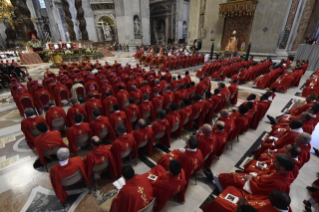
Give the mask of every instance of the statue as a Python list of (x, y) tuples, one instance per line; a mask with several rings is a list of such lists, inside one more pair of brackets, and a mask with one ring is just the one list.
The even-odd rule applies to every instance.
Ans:
[(27, 41), (27, 45), (28, 47), (32, 47), (33, 48), (29, 48), (29, 52), (33, 52), (35, 48), (36, 49), (40, 49), (43, 48), (42, 43), (42, 42), (37, 39), (33, 33), (31, 39), (28, 43)]
[(186, 38), (187, 36), (187, 31), (188, 27), (186, 21), (184, 21), (183, 24), (183, 38)]
[(105, 26), (103, 26), (103, 30), (105, 39), (107, 41), (112, 41), (113, 39), (112, 30), (108, 23), (105, 23)]
[(137, 17), (135, 17), (134, 22), (134, 34), (138, 35), (141, 34), (141, 29), (139, 21)]
[(232, 36), (228, 42), (228, 43), (225, 48), (225, 51), (237, 52), (237, 44), (236, 31), (233, 31)]

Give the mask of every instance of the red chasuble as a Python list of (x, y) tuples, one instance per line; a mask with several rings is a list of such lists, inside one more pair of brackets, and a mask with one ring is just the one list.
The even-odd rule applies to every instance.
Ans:
[(53, 95), (55, 99), (56, 105), (60, 107), (62, 107), (62, 103), (61, 100), (62, 102), (60, 95), (60, 90), (66, 90), (68, 93), (68, 98), (70, 98), (70, 95), (69, 90), (66, 86), (62, 84), (59, 84), (55, 86), (54, 89), (53, 94), (55, 95)]
[(202, 134), (197, 134), (197, 136), (196, 136), (199, 142), (199, 144), (198, 148), (201, 152), (205, 161), (205, 167), (210, 167), (215, 157), (217, 151), (219, 147), (219, 145), (215, 137), (216, 136), (210, 135), (211, 136), (206, 136)]
[(268, 109), (268, 102), (267, 100), (265, 101), (258, 101), (256, 106), (257, 108), (257, 109), (250, 123), (250, 126), (251, 128), (256, 130), (259, 124), (259, 123), (265, 115)]
[(297, 116), (306, 111), (309, 107), (313, 105), (314, 102), (310, 102), (310, 103), (305, 104), (299, 108), (293, 108), (290, 110), (290, 114), (293, 116)]
[(108, 118), (104, 116), (100, 116), (100, 117), (94, 120), (91, 124), (92, 136), (98, 136), (99, 131), (101, 130), (108, 129), (108, 135), (107, 135), (111, 141), (114, 141), (116, 138), (114, 130)]
[[(281, 190), (287, 193), (289, 193), (290, 189), (290, 185), (294, 180), (294, 178), (291, 172), (283, 174), (279, 174), (273, 169), (271, 170), (267, 170), (264, 172), (259, 173), (256, 177), (253, 177), (253, 179), (249, 181), (250, 188), (252, 193), (252, 195), (266, 195), (270, 193), (274, 190)], [(219, 182), (222, 187), (223, 188), (227, 188), (227, 186), (233, 186), (239, 188), (243, 188), (246, 181), (242, 180), (243, 176), (247, 174), (245, 173), (224, 173), (219, 175)]]
[(138, 146), (142, 143), (140, 142), (148, 141), (147, 146), (146, 146), (148, 154), (151, 155), (154, 142), (155, 138), (152, 128), (152, 127), (149, 126), (143, 129), (140, 129), (133, 131), (133, 135), (136, 142), (137, 147)]
[[(21, 129), (25, 136), (26, 141), (28, 145), (31, 149), (34, 148), (34, 144), (36, 136), (34, 138), (31, 132), (32, 131), (38, 131), (36, 128), (36, 126), (37, 124), (42, 122), (46, 124), (47, 124), (45, 119), (41, 116), (35, 116), (33, 117), (27, 117), (26, 119), (22, 120), (21, 125)], [(49, 126), (48, 127), (49, 129)]]
[(70, 152), (74, 153), (75, 156), (77, 156), (77, 146), (76, 137), (81, 136), (82, 136), (87, 133), (88, 133), (90, 139), (92, 137), (92, 133), (91, 131), (90, 124), (86, 123), (79, 123), (81, 124), (77, 125), (76, 124), (68, 129), (66, 133), (66, 136), (68, 139), (69, 144)]
[(117, 163), (117, 172), (120, 176), (123, 164), (121, 154), (121, 152), (126, 151), (132, 148), (131, 154), (133, 158), (136, 158), (138, 156), (136, 155), (138, 146), (137, 147), (136, 142), (132, 134), (130, 133), (126, 133), (126, 134), (119, 136), (112, 144), (111, 150)]
[(103, 113), (103, 108), (100, 100), (99, 100), (95, 98), (93, 98), (86, 102), (85, 107), (85, 111), (86, 109), (88, 120), (87, 120), (90, 124), (93, 120), (93, 110), (95, 109), (99, 109), (102, 115)]
[[(193, 112), (191, 106), (187, 106), (183, 108), (182, 108), (179, 113), (180, 115), (180, 121), (181, 119), (180, 123), (181, 123), (180, 125), (179, 134), (181, 133), (184, 125), (186, 124), (187, 129), (188, 128), (192, 128), (193, 126)], [(183, 123), (186, 121), (187, 117), (189, 117), (189, 119), (187, 123)]]
[(101, 96), (101, 100), (104, 100), (105, 98), (105, 93), (108, 89), (111, 95), (115, 95), (112, 85), (108, 84), (105, 85), (103, 85), (100, 89)]
[[(226, 195), (230, 194), (236, 197), (240, 198), (245, 197), (246, 199), (245, 205), (250, 205), (254, 207), (258, 212), (278, 212), (278, 209), (274, 208), (270, 202), (268, 198), (268, 195), (253, 195), (247, 194), (244, 190), (231, 186), (229, 186), (214, 200), (209, 203), (202, 208), (203, 212), (210, 212), (214, 211), (227, 212), (233, 212), (237, 210), (237, 204), (235, 204), (226, 199)], [(289, 212), (293, 212), (292, 211), (289, 207)]]
[(170, 109), (167, 107), (170, 102), (174, 102), (174, 93), (171, 91), (166, 91), (164, 95), (163, 94), (164, 99), (163, 108), (165, 110)]
[(41, 164), (46, 164), (46, 162), (44, 159), (44, 151), (42, 150), (49, 149), (54, 149), (55, 146), (59, 145), (60, 147), (64, 147), (68, 148), (66, 144), (63, 142), (60, 131), (55, 130), (57, 131), (49, 131), (38, 136), (35, 140), (35, 147), (39, 154), (39, 156)]
[[(204, 112), (204, 105), (202, 100), (196, 102), (192, 105), (192, 109), (193, 115), (194, 120), (198, 120), (197, 123), (198, 127), (201, 127), (204, 123), (206, 112), (205, 110)], [(197, 119), (196, 116), (199, 112), (199, 116)]]
[(91, 178), (93, 171), (94, 166), (97, 164), (104, 162), (105, 160), (109, 160), (109, 164), (108, 168), (111, 172), (111, 177), (114, 179), (118, 177), (116, 160), (115, 159), (111, 151), (111, 145), (105, 145), (107, 146), (101, 145), (96, 148), (93, 148), (91, 152), (83, 158), (83, 161), (85, 165), (87, 175), (89, 179)]
[(223, 121), (225, 125), (224, 130), (226, 132), (227, 136), (227, 141), (231, 141), (229, 140), (230, 134), (235, 128), (235, 124), (234, 120), (230, 117), (229, 116), (226, 118), (219, 117), (218, 120), (219, 121)]
[(132, 130), (132, 129), (130, 121), (126, 115), (125, 112), (121, 111), (117, 111), (119, 112), (113, 112), (109, 117), (111, 124), (114, 130), (116, 129), (116, 123), (121, 121), (124, 120), (124, 124), (126, 128), (126, 130), (129, 134)]
[[(181, 119), (180, 115), (178, 111), (171, 111), (165, 118), (167, 119), (170, 125), (170, 129), (172, 130), (172, 129), (175, 124), (175, 123), (180, 122), (179, 124), (179, 125), (178, 129), (179, 129), (181, 124), (182, 124), (180, 121)], [(176, 131), (173, 133), (175, 137), (179, 137), (180, 133), (179, 135), (179, 130)]]
[(34, 104), (34, 102), (33, 97), (28, 93), (18, 93), (14, 96), (14, 100), (15, 102), (17, 107), (18, 107), (20, 114), (21, 117), (24, 117), (24, 109), (21, 103), (20, 104), (20, 100), (24, 97), (27, 97), (31, 99)]
[(46, 115), (45, 113), (47, 123), (51, 130), (52, 128), (52, 120), (62, 117), (64, 117), (66, 124), (66, 126), (69, 126), (68, 120), (66, 116), (65, 112), (63, 108), (60, 108), (55, 106), (51, 106), (47, 112), (46, 111)]
[(34, 98), (35, 102), (34, 102), (36, 107), (43, 110), (43, 106), (41, 102), (39, 97), (41, 96), (39, 95), (46, 94), (50, 97), (51, 102), (52, 101), (54, 100), (52, 96), (49, 92), (49, 91), (43, 88), (39, 89), (35, 92)]
[(161, 132), (165, 132), (165, 134), (160, 140), (161, 143), (167, 147), (170, 147), (171, 129), (169, 121), (166, 119), (162, 120), (158, 119), (157, 122), (155, 122), (152, 126), (152, 128), (155, 138), (157, 134)]
[(142, 117), (141, 114), (139, 107), (135, 104), (132, 104), (130, 105), (125, 109), (125, 113), (128, 119), (131, 120), (129, 119), (133, 116), (137, 116), (139, 120)]
[[(107, 117), (108, 116), (111, 114), (110, 111), (110, 106), (116, 104), (117, 104), (117, 99), (113, 96), (108, 96), (110, 97), (105, 97), (105, 98), (102, 102), (102, 104), (104, 109), (104, 113)], [(112, 109), (113, 111), (113, 106)]]
[(159, 109), (159, 108), (163, 108), (164, 101), (164, 97), (160, 95), (153, 97), (152, 101), (153, 107), (154, 108), (153, 113), (154, 113), (153, 116), (154, 117), (156, 118), (157, 117), (157, 113)]
[(151, 174), (158, 176), (157, 180), (152, 182), (151, 183), (153, 187), (154, 191), (154, 197), (156, 197), (156, 205), (154, 209), (154, 212), (159, 212), (164, 208), (168, 201), (174, 194), (178, 195), (180, 199), (184, 199), (183, 194), (181, 191), (185, 186), (187, 182), (186, 183), (185, 174), (182, 168), (181, 173), (175, 176), (170, 173), (170, 172), (165, 170), (161, 165), (157, 165), (157, 166), (150, 170), (147, 174), (148, 177)]
[(117, 100), (121, 110), (124, 110), (124, 101), (129, 99), (130, 95), (129, 94), (126, 90), (122, 90), (120, 91), (116, 94), (116, 96)]
[(238, 104), (237, 103), (238, 97), (238, 88), (237, 83), (232, 83), (228, 88), (230, 92), (230, 99), (229, 99), (231, 104), (234, 105)]
[(202, 82), (200, 82), (196, 85), (196, 89), (195, 93), (200, 95), (204, 95), (203, 94), (206, 88), (206, 84), (203, 80)]
[(302, 165), (309, 161), (310, 160), (310, 156), (311, 144), (306, 144), (308, 145), (297, 145), (301, 148), (301, 152), (299, 156), (298, 156), (300, 159), (300, 161)]
[(214, 116), (215, 109), (217, 106), (217, 102), (215, 100), (217, 99), (214, 99), (210, 98), (212, 99), (207, 99), (204, 101), (203, 102), (203, 111), (204, 119), (205, 123), (210, 123), (212, 120)]
[(70, 125), (70, 126), (74, 126), (75, 124), (75, 123), (74, 119), (75, 115), (81, 114), (84, 115), (85, 120), (87, 121), (87, 114), (85, 109), (84, 106), (81, 105), (77, 103), (73, 105), (68, 109), (67, 116), (67, 118)]
[(72, 158), (69, 158), (67, 164), (62, 166), (58, 164), (54, 166), (50, 169), (50, 180), (56, 195), (62, 204), (63, 204), (68, 196), (67, 192), (64, 190), (61, 181), (62, 179), (67, 177), (73, 174), (77, 171), (80, 170), (87, 184), (91, 185), (91, 183), (88, 178), (86, 174), (84, 164), (80, 157), (76, 157)]
[[(214, 129), (212, 134), (214, 135), (212, 136), (215, 136), (216, 141), (218, 149), (216, 153), (217, 156), (220, 157), (224, 151), (226, 147), (227, 143), (227, 132), (225, 130), (221, 130), (217, 131)], [(213, 157), (212, 159), (214, 159)]]
[(125, 181), (126, 185), (123, 186), (123, 187), (119, 192), (117, 196), (113, 199), (112, 204), (110, 211), (111, 212), (136, 212), (146, 207), (153, 198), (153, 188), (146, 175), (137, 175), (137, 174), (131, 179)]

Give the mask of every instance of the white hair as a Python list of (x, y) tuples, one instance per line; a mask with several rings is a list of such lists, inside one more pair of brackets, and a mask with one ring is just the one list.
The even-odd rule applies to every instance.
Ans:
[(299, 137), (302, 141), (303, 139), (303, 143), (305, 144), (308, 144), (311, 140), (311, 135), (309, 133), (303, 132), (299, 134)]
[(64, 148), (60, 148), (57, 152), (57, 156), (60, 161), (63, 161), (68, 159), (70, 155), (70, 152), (68, 148), (62, 147)]

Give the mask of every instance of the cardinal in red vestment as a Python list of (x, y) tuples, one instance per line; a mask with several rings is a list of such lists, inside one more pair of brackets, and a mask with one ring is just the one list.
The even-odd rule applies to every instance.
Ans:
[(105, 97), (103, 101), (102, 100), (102, 104), (104, 109), (104, 113), (107, 117), (108, 116), (114, 111), (113, 109), (113, 105), (118, 103), (116, 98), (114, 96), (110, 95), (112, 94), (108, 91), (105, 92)]
[(41, 101), (40, 98), (41, 95), (47, 95), (49, 96), (49, 100), (53, 101), (54, 100), (52, 96), (49, 92), (49, 91), (43, 88), (41, 84), (38, 84), (37, 86), (38, 88), (35, 93), (34, 96), (35, 104), (37, 108), (42, 110), (43, 111), (44, 109)]
[(93, 115), (95, 116), (95, 120), (91, 123), (92, 136), (97, 136), (101, 138), (99, 139), (104, 139), (99, 136), (99, 132), (103, 130), (107, 130), (107, 134), (106, 136), (112, 141), (114, 141), (116, 138), (115, 133), (110, 121), (109, 121), (108, 117), (104, 116), (102, 116), (100, 111), (96, 109), (94, 110), (93, 111)]
[(158, 90), (154, 89), (156, 90), (153, 90), (153, 95), (152, 102), (154, 110), (153, 111), (153, 117), (157, 118), (156, 117), (158, 112), (163, 109), (164, 99), (164, 97), (160, 95)]
[(98, 99), (94, 98), (94, 95), (91, 93), (89, 93), (88, 96), (89, 97), (89, 101), (87, 101), (85, 105), (85, 109), (87, 113), (88, 120), (87, 120), (90, 124), (93, 120), (94, 121), (93, 110), (95, 109), (99, 109), (102, 114), (103, 114), (103, 109), (101, 101)]
[(98, 136), (93, 136), (91, 140), (92, 151), (87, 155), (83, 158), (83, 160), (88, 178), (90, 179), (93, 173), (94, 179), (99, 179), (101, 174), (101, 173), (106, 170), (93, 171), (95, 166), (96, 165), (100, 165), (105, 162), (108, 161), (108, 166), (106, 167), (110, 170), (112, 179), (116, 179), (118, 177), (117, 168), (117, 164), (115, 159), (111, 151), (111, 145), (102, 145), (102, 143)]
[(111, 150), (117, 163), (117, 170), (119, 175), (121, 172), (122, 167), (123, 165), (121, 152), (129, 151), (129, 156), (130, 154), (131, 158), (137, 158), (137, 155), (138, 145), (137, 145), (133, 135), (131, 134), (133, 133), (127, 133), (126, 130), (125, 126), (119, 126), (118, 128), (118, 132), (119, 136), (112, 144)]
[(144, 208), (152, 201), (154, 197), (154, 193), (153, 188), (149, 180), (147, 175), (141, 175), (135, 174), (134, 170), (131, 166), (127, 165), (121, 168), (121, 173), (125, 182), (125, 184), (120, 190), (116, 197), (113, 199), (111, 207), (110, 212), (136, 212)]
[(120, 110), (120, 108), (118, 104), (114, 104), (113, 107), (114, 111), (109, 117), (111, 124), (116, 134), (117, 132), (118, 134), (118, 127), (121, 126), (125, 126), (126, 129), (129, 134), (132, 130), (132, 127), (129, 119), (126, 115), (124, 111)]
[(45, 155), (45, 150), (52, 150), (56, 148), (57, 146), (61, 147), (65, 147), (67, 148), (66, 144), (64, 143), (60, 132), (56, 130), (54, 131), (49, 131), (49, 130), (46, 123), (41, 122), (36, 125), (37, 130), (41, 133), (38, 137), (36, 137), (34, 142), (35, 148), (38, 152), (41, 164), (46, 164), (45, 156), (50, 157), (50, 155)]
[(202, 126), (204, 123), (205, 118), (206, 114), (206, 111), (204, 111), (204, 104), (202, 100), (202, 97), (198, 94), (196, 94), (195, 97), (195, 102), (192, 106), (193, 122), (194, 120), (195, 124), (196, 122), (198, 127)]
[[(27, 118), (21, 121), (21, 130), (24, 134), (25, 135), (25, 139), (29, 147), (32, 149), (34, 148), (34, 144), (36, 137), (38, 137), (41, 133), (36, 127), (37, 124), (40, 123), (44, 123), (47, 125), (46, 120), (41, 116), (39, 116), (35, 115), (34, 110), (31, 108), (27, 108), (25, 111), (25, 112)], [(46, 127), (50, 128), (49, 127), (49, 126)]]
[(142, 101), (139, 105), (139, 110), (143, 119), (145, 119), (146, 122), (149, 123), (153, 121), (155, 121), (154, 110), (154, 108), (152, 102), (148, 100), (149, 95), (145, 93), (143, 95), (143, 103)]
[(260, 76), (254, 81), (253, 86), (253, 87), (257, 87), (258, 88), (263, 89), (269, 86), (271, 82), (271, 75), (270, 70), (267, 70), (265, 74)]
[(87, 114), (85, 108), (85, 107), (78, 103), (77, 99), (73, 98), (71, 100), (72, 106), (68, 109), (67, 113), (67, 117), (69, 125), (71, 126), (75, 125), (75, 123), (74, 118), (76, 114), (82, 115), (83, 121), (86, 121), (87, 119)]
[(256, 130), (259, 124), (259, 123), (265, 115), (269, 107), (268, 104), (268, 96), (265, 94), (261, 96), (259, 101), (257, 101), (256, 108), (256, 110), (251, 120), (250, 125), (251, 128)]
[[(172, 133), (174, 137), (179, 137), (180, 135), (180, 125), (182, 124), (181, 121), (180, 115), (177, 109), (177, 105), (174, 103), (172, 103), (170, 107), (170, 112), (166, 117), (170, 125), (170, 129), (171, 135)], [(170, 145), (169, 146), (170, 148)]]
[(155, 138), (155, 136), (151, 126), (147, 126), (147, 122), (143, 119), (140, 119), (138, 122), (139, 129), (132, 132), (133, 135), (136, 142), (136, 144), (140, 149), (141, 147), (141, 146), (145, 145), (147, 150), (148, 154), (151, 155), (154, 142)]
[(190, 107), (190, 103), (189, 99), (186, 99), (186, 97), (183, 101), (183, 107), (180, 111), (179, 113), (180, 115), (180, 125), (179, 134), (181, 133), (184, 126), (187, 128), (192, 128), (193, 126), (193, 111), (191, 105)]
[(51, 168), (50, 171), (50, 179), (54, 190), (57, 197), (60, 201), (62, 203), (64, 203), (68, 196), (68, 193), (63, 189), (62, 180), (63, 179), (69, 177), (73, 174), (78, 171), (80, 171), (84, 179), (88, 185), (91, 185), (91, 182), (90, 182), (88, 177), (87, 177), (84, 164), (80, 157), (77, 157), (69, 158), (70, 153), (67, 148), (60, 148), (57, 153), (57, 156), (59, 160), (59, 163)]
[(55, 99), (56, 104), (58, 107), (62, 107), (62, 101), (60, 93), (63, 90), (65, 90), (67, 94), (67, 101), (70, 97), (70, 93), (68, 88), (64, 85), (59, 82), (61, 81), (57, 81), (57, 85), (55, 86), (53, 91), (53, 95)]
[(163, 108), (164, 110), (168, 110), (170, 106), (174, 101), (174, 94), (171, 90), (171, 86), (169, 85), (167, 85), (165, 89), (165, 93), (163, 95), (164, 99)]
[(252, 211), (265, 212), (275, 212), (282, 211), (293, 212), (289, 206), (291, 202), (291, 198), (289, 196), (286, 192), (280, 190), (276, 190), (272, 191), (267, 195), (252, 195), (248, 194), (245, 190), (241, 189), (231, 186), (229, 186), (215, 199), (206, 205), (202, 207), (203, 212), (219, 211), (226, 212)]
[(77, 137), (85, 137), (83, 136), (87, 135), (89, 140), (92, 136), (91, 128), (89, 123), (83, 123), (82, 120), (82, 116), (80, 115), (75, 115), (74, 119), (75, 121), (75, 125), (71, 126), (67, 131), (66, 136), (68, 140), (69, 144), (70, 152), (72, 152), (76, 157), (77, 155), (77, 149), (78, 145), (81, 147), (83, 146), (81, 145), (87, 145), (88, 139), (85, 144), (85, 142), (78, 144), (77, 139), (79, 138)]
[(65, 126), (68, 127), (70, 126), (64, 110), (63, 108), (58, 107), (57, 108), (51, 100), (49, 103), (49, 107), (50, 107), (48, 111), (47, 111), (45, 115), (46, 121), (50, 129), (51, 129), (55, 130), (53, 126), (52, 125), (52, 121), (55, 119), (64, 119), (65, 123)]
[(142, 96), (143, 94), (141, 90), (136, 87), (136, 85), (132, 85), (131, 88), (130, 97), (134, 98), (136, 104), (139, 104), (142, 100)]
[(170, 124), (168, 120), (164, 117), (166, 117), (166, 113), (164, 110), (160, 110), (158, 113), (158, 117), (159, 119), (152, 125), (152, 129), (156, 140), (161, 133), (163, 136), (159, 138), (161, 143), (167, 147), (169, 147), (170, 146), (171, 130)]
[(120, 85), (119, 87), (119, 91), (116, 95), (117, 101), (119, 105), (121, 110), (125, 110), (125, 108), (129, 105), (129, 101), (128, 100), (130, 96), (128, 92), (125, 89), (124, 91), (124, 87)]
[(33, 97), (28, 93), (22, 91), (24, 90), (20, 87), (17, 88), (17, 93), (13, 98), (20, 113), (20, 116), (23, 117), (24, 117), (24, 107), (21, 103), (21, 99), (26, 98), (32, 99), (31, 100), (34, 105), (34, 102)]

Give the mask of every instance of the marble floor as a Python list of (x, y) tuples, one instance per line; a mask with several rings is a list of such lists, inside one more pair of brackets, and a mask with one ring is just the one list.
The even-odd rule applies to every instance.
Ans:
[[(101, 179), (94, 181), (90, 194), (87, 193), (87, 188), (80, 186), (71, 191), (72, 194), (66, 209), (62, 209), (54, 195), (52, 187), (49, 179), (49, 175), (45, 169), (39, 170), (35, 170), (32, 165), (37, 158), (37, 153), (29, 149), (21, 132), (20, 127), (21, 118), (8, 90), (0, 93), (0, 204), (0, 211), (6, 212), (25, 211), (95, 211), (101, 212), (107, 211), (111, 202), (107, 200), (113, 188), (111, 179)], [(261, 138), (271, 128), (266, 117), (261, 122), (256, 130), (250, 130), (244, 134), (239, 136), (239, 142), (233, 142), (233, 149), (227, 148), (219, 160), (215, 160), (211, 168), (214, 173), (220, 173), (233, 171), (241, 167), (241, 165), (248, 157), (252, 146), (257, 143)], [(203, 173), (199, 172), (197, 176), (197, 184), (195, 184), (195, 180), (191, 179), (186, 196), (186, 201), (183, 205), (174, 198), (171, 199), (163, 211), (176, 212), (190, 211), (198, 212), (202, 211), (199, 207), (207, 200), (214, 197), (215, 185), (207, 181)], [(305, 187), (315, 180), (318, 169), (319, 162), (319, 158), (312, 154), (310, 161), (301, 169), (298, 177), (291, 186), (290, 195), (292, 199), (291, 207), (293, 211), (303, 211), (304, 207), (302, 203), (302, 199), (308, 199), (310, 195)], [(186, 132), (178, 139), (172, 140), (170, 149), (161, 148), (158, 144), (154, 146), (153, 153), (149, 156), (141, 154), (137, 161), (137, 165), (133, 166), (137, 174), (141, 174), (146, 172), (153, 167), (162, 155), (174, 149), (183, 147), (188, 136)], [(267, 113), (274, 116), (280, 113), (291, 99), (304, 99), (294, 95), (300, 91), (298, 87), (288, 88), (287, 93), (278, 93)], [(115, 57), (105, 58), (99, 61), (103, 64), (106, 60), (112, 64), (115, 60), (124, 65), (128, 63), (135, 67), (137, 60), (131, 57), (133, 53), (114, 52)], [(241, 104), (250, 93), (261, 95), (265, 90), (253, 89), (250, 82), (239, 86), (240, 90), (238, 105)], [(27, 66), (31, 76), (38, 79), (42, 79), (45, 68), (50, 67), (49, 63), (34, 65)], [(319, 148), (319, 129), (318, 125), (313, 135), (312, 145)], [(195, 77), (196, 71), (202, 67), (200, 66), (187, 69), (195, 82), (199, 82)], [(300, 87), (312, 73), (306, 72), (301, 80)], [(172, 71), (173, 76), (179, 74), (183, 75), (186, 69)], [(79, 150), (79, 156), (83, 157), (90, 151), (88, 150)], [(48, 165), (48, 169), (57, 163), (55, 161)], [(212, 89), (217, 86), (217, 82), (212, 82)], [(50, 71), (58, 72), (57, 68)], [(229, 78), (224, 81), (228, 84)], [(313, 207), (313, 211), (319, 209)], [(68, 107), (63, 108), (67, 111)]]

